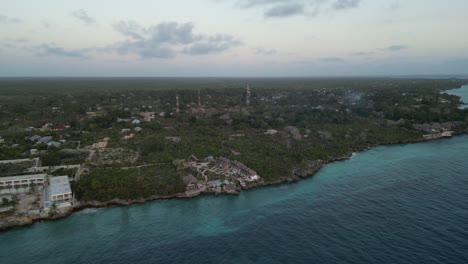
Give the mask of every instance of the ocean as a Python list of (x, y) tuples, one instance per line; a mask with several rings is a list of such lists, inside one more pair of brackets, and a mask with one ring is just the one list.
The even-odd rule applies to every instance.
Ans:
[(459, 96), (461, 97), (461, 101), (466, 104), (459, 107), (462, 109), (468, 109), (468, 85), (465, 85), (460, 88), (446, 91), (449, 94)]
[(38, 223), (31, 226), (0, 233), (0, 264), (28, 263), (290, 263), (468, 263), (468, 135), (458, 137), (425, 143), (382, 146), (360, 153), (347, 160), (329, 164), (313, 177), (298, 182), (246, 191), (237, 196), (206, 196), (193, 199), (160, 201), (132, 206), (85, 210), (58, 221)]

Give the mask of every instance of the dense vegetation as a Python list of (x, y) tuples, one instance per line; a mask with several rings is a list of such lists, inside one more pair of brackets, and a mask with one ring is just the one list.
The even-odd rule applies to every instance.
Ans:
[(132, 169), (106, 168), (94, 169), (90, 174), (85, 176), (74, 186), (75, 192), (79, 195), (81, 200), (99, 200), (104, 201), (111, 200), (117, 197), (123, 199), (135, 199), (148, 197), (153, 195), (164, 196), (185, 191), (185, 186), (173, 167), (163, 166), (152, 166)]
[[(209, 156), (220, 156), (239, 161), (258, 172), (267, 182), (289, 177), (295, 169), (310, 161), (327, 161), (372, 145), (421, 139), (423, 134), (452, 130), (459, 132), (466, 130), (468, 112), (458, 108), (460, 98), (443, 93), (444, 90), (460, 87), (468, 81), (453, 79), (436, 80), (430, 79), (366, 79), (362, 78), (342, 79), (203, 79), (191, 78), (173, 79), (169, 78), (150, 79), (0, 79), (0, 134), (6, 142), (0, 146), (0, 159), (40, 157), (44, 166), (81, 163), (90, 168), (90, 173), (81, 177), (74, 187), (77, 196), (84, 200), (107, 200), (115, 198), (133, 198), (179, 193), (185, 188), (173, 162), (194, 155), (201, 158)], [(52, 136), (54, 141), (62, 141), (58, 148), (27, 139), (34, 135)], [(108, 137), (106, 151), (96, 150), (92, 145), (103, 140)], [(143, 112), (154, 112), (154, 119), (143, 122)], [(250, 106), (246, 102), (246, 86), (247, 82), (251, 88)], [(131, 124), (132, 119), (142, 120), (140, 124)], [(4, 173), (11, 173), (10, 168), (4, 167)], [(179, 106), (177, 110), (176, 95), (179, 99)]]

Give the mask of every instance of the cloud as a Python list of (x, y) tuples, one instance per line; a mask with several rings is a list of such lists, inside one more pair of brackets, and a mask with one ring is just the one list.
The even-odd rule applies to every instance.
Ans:
[(239, 0), (236, 5), (242, 8), (250, 8), (254, 7), (259, 6), (274, 4), (282, 4), (289, 3), (292, 1), (288, 0)]
[(195, 43), (188, 48), (184, 49), (184, 53), (192, 55), (204, 55), (208, 54), (219, 53), (229, 49), (229, 48), (237, 46), (242, 45), (242, 42), (229, 35), (216, 35), (218, 36), (211, 37)]
[(393, 45), (391, 46), (390, 46), (384, 49), (384, 50), (394, 52), (400, 51), (408, 49), (408, 47), (404, 45)]
[(387, 52), (397, 52), (405, 50), (407, 50), (409, 47), (405, 45), (393, 45), (383, 48), (378, 48), (374, 50), (376, 51), (362, 51), (351, 53), (351, 55), (356, 56), (363, 56), (372, 55), (376, 53)]
[(51, 28), (52, 24), (49, 22), (44, 20), (42, 21), (41, 22), (42, 26), (47, 29)]
[(56, 56), (72, 58), (90, 58), (90, 55), (96, 53), (115, 53), (119, 55), (136, 55), (144, 59), (150, 59), (154, 58), (167, 59), (175, 57), (179, 54), (196, 55), (202, 55), (219, 53), (243, 44), (240, 40), (230, 35), (222, 34), (211, 35), (197, 34), (194, 33), (194, 25), (190, 23), (164, 22), (150, 27), (143, 27), (133, 21), (122, 21), (114, 24), (114, 29), (125, 37), (124, 40), (104, 46), (79, 49), (68, 49), (58, 46), (55, 43), (24, 47), (30, 52), (39, 56)]
[(133, 39), (142, 39), (144, 34), (146, 34), (146, 30), (139, 25), (134, 21), (120, 21), (113, 26), (116, 31), (120, 33)]
[(13, 24), (22, 22), (19, 18), (11, 17), (4, 15), (0, 14), (0, 24)]
[(77, 10), (72, 13), (72, 16), (88, 25), (91, 25), (96, 23), (96, 19), (88, 15), (86, 11), (82, 9), (79, 10)]
[(85, 54), (91, 51), (91, 49), (68, 50), (67, 50), (61, 47), (59, 47), (54, 44), (42, 44), (40, 45), (29, 48), (28, 49), (34, 53), (40, 56), (57, 56), (61, 57), (78, 58), (85, 58), (88, 56)]
[(392, 3), (389, 8), (390, 8), (391, 11), (395, 11), (399, 9), (400, 9), (400, 4), (396, 2), (394, 3)]
[(212, 35), (194, 34), (194, 25), (190, 23), (164, 22), (157, 25), (145, 28), (133, 21), (122, 21), (114, 25), (114, 29), (128, 38), (121, 42), (116, 43), (106, 48), (109, 51), (115, 51), (121, 55), (130, 54), (135, 54), (145, 59), (157, 58), (166, 59), (175, 57), (177, 54), (200, 55), (219, 53), (242, 44), (242, 42), (232, 36), (223, 34)]
[(360, 2), (360, 0), (337, 0), (337, 1), (333, 3), (332, 7), (336, 10), (344, 10), (352, 8), (355, 8), (359, 6)]
[(322, 62), (336, 63), (337, 62), (343, 62), (345, 61), (341, 58), (335, 57), (326, 57), (318, 59)]
[(303, 14), (304, 12), (304, 6), (300, 4), (284, 4), (286, 5), (281, 5), (275, 6), (271, 8), (264, 13), (265, 17), (274, 17), (278, 18), (283, 17), (287, 17), (295, 15)]
[(351, 53), (351, 55), (356, 56), (366, 56), (374, 54), (374, 52), (353, 52), (355, 53)]
[[(300, 15), (311, 17), (318, 15), (323, 10), (340, 11), (358, 7), (361, 1), (362, 0), (236, 0), (235, 7), (243, 9), (260, 8), (264, 8), (264, 17), (271, 18), (282, 18)], [(219, 0), (216, 2), (221, 2), (232, 1), (232, 0)]]
[(262, 47), (258, 47), (255, 49), (255, 53), (259, 55), (273, 55), (277, 53), (278, 52), (274, 49), (266, 49)]

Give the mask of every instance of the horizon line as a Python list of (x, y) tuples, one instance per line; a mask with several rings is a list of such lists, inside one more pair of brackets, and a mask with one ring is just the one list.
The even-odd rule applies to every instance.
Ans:
[(221, 78), (238, 79), (242, 78), (261, 79), (307, 79), (330, 78), (429, 78), (427, 77), (435, 78), (439, 77), (454, 78), (468, 78), (468, 74), (409, 74), (405, 75), (328, 75), (306, 76), (104, 76), (88, 76), (84, 75), (80, 76), (15, 76), (0, 76), (0, 79), (43, 79), (58, 78), (56, 79), (65, 78), (69, 79), (74, 78), (80, 79), (87, 78), (119, 78), (123, 79), (125, 78), (130, 79), (147, 78), (152, 79), (150, 78), (158, 79), (156, 78), (165, 79), (181, 78), (192, 79), (208, 79)]

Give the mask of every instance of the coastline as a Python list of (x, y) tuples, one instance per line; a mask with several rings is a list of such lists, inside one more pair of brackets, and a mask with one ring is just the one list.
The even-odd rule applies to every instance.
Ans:
[[(288, 183), (294, 183), (304, 179), (313, 177), (317, 173), (325, 166), (334, 162), (346, 160), (352, 157), (354, 153), (358, 153), (380, 146), (388, 146), (402, 144), (414, 144), (442, 140), (448, 138), (436, 138), (426, 139), (422, 138), (388, 142), (377, 144), (369, 144), (362, 147), (350, 150), (344, 155), (326, 160), (320, 160), (304, 170), (293, 171), (291, 176), (281, 178), (277, 180), (268, 182), (260, 182), (249, 185), (236, 192), (224, 192), (217, 193), (213, 191), (205, 191), (194, 195), (185, 193), (178, 193), (173, 195), (163, 196), (151, 196), (146, 198), (134, 199), (115, 199), (104, 202), (94, 201), (86, 202), (82, 202), (65, 212), (60, 212), (53, 216), (42, 217), (40, 216), (12, 216), (12, 220), (5, 223), (0, 223), (0, 233), (19, 228), (30, 226), (38, 222), (59, 220), (67, 217), (77, 212), (92, 208), (104, 208), (126, 206), (136, 204), (141, 204), (163, 200), (180, 199), (189, 199), (209, 195), (237, 195), (242, 191), (259, 188), (278, 185)], [(464, 135), (468, 133), (468, 130), (464, 131), (454, 132), (453, 137)]]

